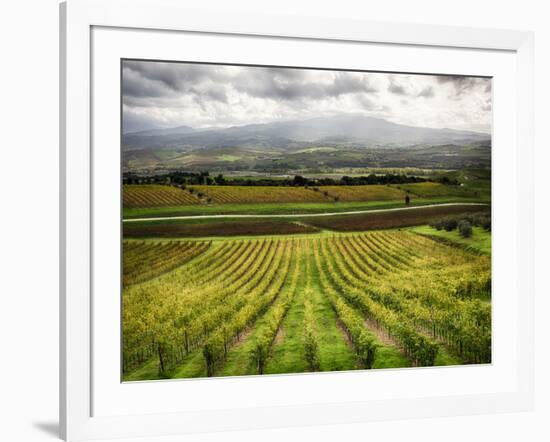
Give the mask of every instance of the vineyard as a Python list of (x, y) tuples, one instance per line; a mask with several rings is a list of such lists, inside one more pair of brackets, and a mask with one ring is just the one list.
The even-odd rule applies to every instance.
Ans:
[(214, 203), (220, 204), (235, 203), (282, 203), (305, 202), (322, 202), (326, 199), (322, 193), (317, 193), (301, 187), (254, 186), (192, 186), (192, 188), (203, 194)]
[(473, 197), (477, 196), (475, 192), (467, 188), (456, 185), (445, 185), (433, 182), (426, 182), (422, 183), (400, 184), (395, 186), (395, 188), (415, 196), (428, 198), (433, 197), (453, 196), (462, 197)]
[(415, 198), (479, 198), (479, 193), (467, 188), (456, 185), (448, 185), (432, 182), (392, 185), (365, 185), (300, 186), (265, 186), (209, 185), (175, 186), (155, 184), (123, 185), (123, 209), (137, 209), (202, 205), (209, 206), (244, 204), (260, 204), (319, 203), (331, 204), (346, 203), (403, 201), (406, 195)]
[(200, 199), (189, 192), (175, 187), (163, 185), (124, 185), (122, 193), (123, 199), (123, 208), (130, 208), (156, 207), (185, 205), (194, 204), (200, 204)]
[(394, 187), (383, 185), (355, 185), (353, 186), (323, 186), (318, 188), (322, 192), (327, 192), (328, 196), (339, 201), (369, 201), (402, 200), (406, 193)]
[(397, 188), (384, 185), (352, 185), (348, 186), (291, 187), (261, 186), (192, 186), (199, 192), (209, 198), (211, 202), (220, 204), (229, 203), (274, 203), (307, 202), (346, 201), (352, 202), (363, 201), (375, 201), (400, 200), (404, 198), (405, 192)]
[(147, 280), (172, 270), (190, 260), (207, 249), (209, 245), (208, 243), (172, 241), (173, 242), (131, 242), (125, 241), (123, 244), (123, 286), (133, 284)]
[(124, 245), (123, 336), (123, 376), (125, 381), (167, 378), (182, 378), (420, 366), (486, 363), (491, 361), (490, 257), (473, 254), (408, 231), (387, 231), (344, 234), (314, 234), (304, 238), (288, 236), (261, 239), (202, 241), (126, 241)]

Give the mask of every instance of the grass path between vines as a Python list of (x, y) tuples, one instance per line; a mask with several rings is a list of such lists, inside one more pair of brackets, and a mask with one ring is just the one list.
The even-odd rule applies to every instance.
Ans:
[[(251, 354), (256, 339), (262, 332), (266, 324), (268, 309), (266, 313), (257, 320), (246, 337), (230, 349), (228, 353), (227, 358), (222, 368), (216, 372), (216, 376), (226, 376), (249, 375), (258, 374), (257, 370), (252, 361)], [(285, 290), (290, 290), (289, 286), (290, 274), (284, 288), (270, 308), (277, 306), (281, 302), (282, 296)], [(291, 264), (293, 271), (300, 271), (300, 262), (295, 261), (299, 258), (295, 255)], [(296, 296), (298, 289), (293, 296)]]
[(358, 368), (352, 349), (346, 344), (344, 336), (338, 327), (336, 316), (325, 298), (316, 283), (316, 275), (312, 273), (313, 268), (311, 250), (306, 250), (305, 257), (301, 260), (299, 271), (304, 277), (300, 279), (294, 299), (284, 320), (273, 347), (271, 357), (266, 367), (266, 374), (274, 374), (304, 372), (308, 372), (304, 344), (304, 303), (308, 286), (315, 319), (316, 333), (319, 344), (320, 371), (332, 371), (349, 370)]

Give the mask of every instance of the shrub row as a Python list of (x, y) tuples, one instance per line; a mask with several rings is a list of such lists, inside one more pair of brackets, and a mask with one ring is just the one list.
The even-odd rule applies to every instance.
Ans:
[(466, 238), (472, 236), (472, 226), (482, 227), (485, 231), (491, 231), (491, 218), (490, 214), (483, 212), (470, 214), (464, 214), (456, 216), (449, 216), (435, 220), (430, 223), (430, 226), (438, 230), (444, 230), (449, 232), (457, 229), (462, 236)]

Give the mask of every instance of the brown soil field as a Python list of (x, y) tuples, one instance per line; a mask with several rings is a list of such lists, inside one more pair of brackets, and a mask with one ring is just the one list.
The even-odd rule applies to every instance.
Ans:
[(373, 213), (368, 213), (356, 215), (348, 215), (327, 217), (309, 218), (306, 222), (310, 225), (323, 229), (341, 231), (359, 231), (375, 229), (383, 229), (427, 224), (432, 221), (436, 220), (449, 215), (455, 215), (467, 213), (473, 213), (485, 211), (490, 211), (489, 207), (465, 205), (456, 205), (454, 206), (446, 206), (419, 208), (412, 210), (401, 210)]
[(315, 227), (289, 221), (247, 220), (234, 220), (234, 221), (198, 223), (158, 223), (150, 224), (132, 223), (131, 225), (125, 224), (123, 228), (123, 233), (124, 237), (167, 237), (171, 238), (182, 237), (238, 236), (255, 235), (288, 234), (311, 233), (319, 230)]

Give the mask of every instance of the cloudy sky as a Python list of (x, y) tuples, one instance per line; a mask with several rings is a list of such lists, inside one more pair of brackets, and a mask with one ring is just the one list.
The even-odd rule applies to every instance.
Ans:
[(357, 113), (382, 118), (395, 123), (425, 127), (462, 129), (489, 133), (491, 129), (491, 80), (484, 78), (356, 72), (194, 64), (133, 61), (124, 61), (122, 76), (123, 129), (125, 133), (154, 128), (166, 128), (184, 125), (196, 128), (220, 127), (296, 119), (305, 119), (342, 113)]

